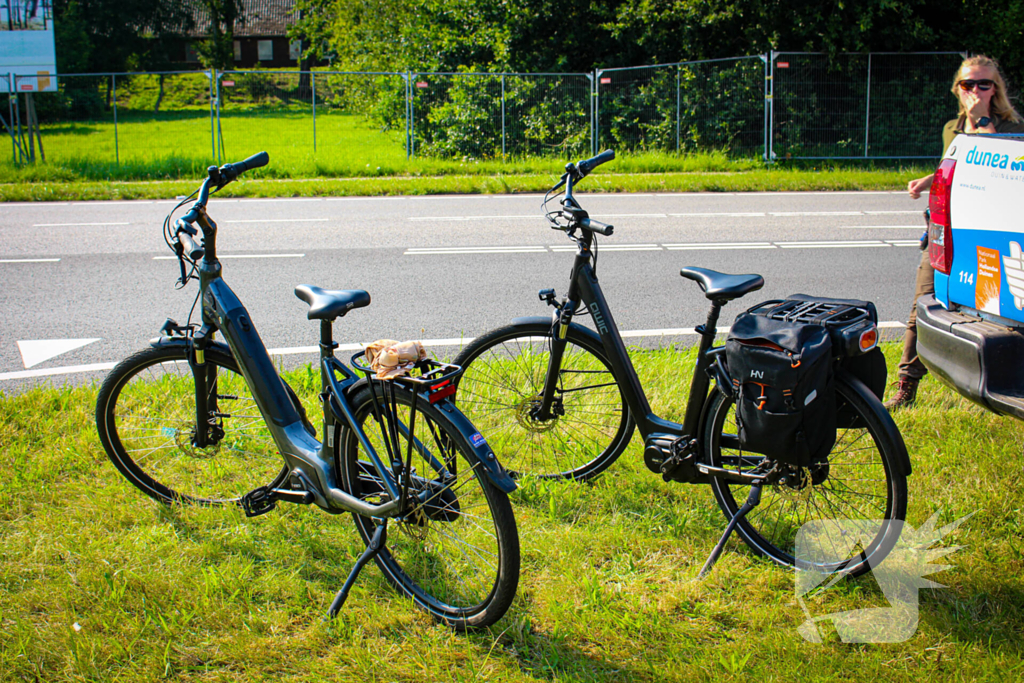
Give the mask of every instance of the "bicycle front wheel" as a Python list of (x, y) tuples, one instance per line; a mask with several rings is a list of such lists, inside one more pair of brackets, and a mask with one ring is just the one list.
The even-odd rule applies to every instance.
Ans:
[[(375, 556), (376, 563), (390, 583), (435, 618), (461, 630), (490, 626), (504, 615), (511, 604), (518, 585), (520, 561), (518, 533), (509, 498), (489, 481), (466, 437), (439, 408), (420, 396), (413, 407), (413, 391), (400, 386), (384, 387), (375, 381), (372, 389), (365, 385), (348, 397), (358, 423), (385, 465), (390, 464), (387, 440), (398, 443), (397, 453), (402, 465), (396, 477), (401, 489), (408, 471), (405, 505), (394, 518), (376, 519), (353, 515), (360, 536), (368, 543), (379, 525), (387, 524), (387, 539), (382, 551)], [(376, 505), (391, 500), (380, 476), (352, 430), (339, 426), (335, 441), (340, 480), (348, 493)]]
[(634, 422), (602, 346), (571, 327), (568, 333), (550, 416), (544, 419), (535, 418), (535, 410), (539, 406), (550, 359), (551, 329), (548, 323), (498, 328), (474, 340), (452, 361), (466, 370), (459, 380), (457, 405), (485, 435), (502, 464), (511, 472), (549, 478), (590, 479), (608, 468), (624, 451), (632, 435)]
[[(782, 565), (829, 573), (841, 571), (857, 576), (881, 562), (898, 541), (907, 506), (906, 475), (901, 472), (900, 460), (906, 456), (906, 448), (891, 418), (876, 397), (860, 385), (835, 378), (838, 411), (843, 419), (827, 463), (789, 471), (786, 482), (763, 486), (761, 501), (735, 528), (752, 550)], [(763, 456), (740, 448), (733, 401), (716, 390), (709, 396), (703, 438), (705, 463), (737, 472), (763, 471), (770, 465)], [(821, 527), (811, 562), (795, 556), (797, 533), (804, 524), (823, 519), (840, 531), (846, 523), (863, 539), (852, 546), (841, 539), (826, 538), (829, 527)], [(711, 484), (717, 501), (728, 519), (732, 519), (750, 492), (749, 486), (712, 477)]]
[(209, 419), (212, 444), (201, 448), (192, 445), (196, 422), (195, 382), (184, 345), (144, 349), (118, 364), (105, 379), (98, 396), (96, 418), (100, 440), (114, 465), (137, 488), (162, 503), (214, 505), (236, 503), (246, 493), (262, 485), (279, 486), (286, 474), (276, 447), (233, 357), (213, 348), (206, 351), (207, 366), (216, 370), (216, 380), (208, 386)]

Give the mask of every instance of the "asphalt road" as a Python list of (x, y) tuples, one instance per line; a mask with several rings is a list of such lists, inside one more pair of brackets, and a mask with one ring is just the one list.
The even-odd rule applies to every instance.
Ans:
[[(301, 282), (333, 289), (358, 288), (370, 291), (374, 304), (337, 321), (336, 338), (343, 342), (366, 342), (380, 337), (430, 339), (470, 338), (520, 315), (547, 313), (535, 293), (546, 286), (564, 294), (572, 259), (572, 243), (542, 220), (539, 195), (365, 198), (210, 200), (209, 211), (220, 226), (218, 242), (225, 278), (247, 306), (268, 348), (281, 350), (288, 364), (311, 361), (318, 331), (291, 290)], [(707, 304), (695, 285), (678, 275), (681, 266), (696, 265), (728, 272), (763, 274), (766, 288), (725, 309), (724, 322), (755, 302), (799, 292), (874, 300), (882, 321), (903, 322), (909, 310), (924, 204), (898, 192), (587, 195), (583, 185), (578, 198), (593, 218), (615, 224), (615, 235), (600, 239), (598, 274), (621, 330), (642, 332), (628, 341), (653, 343), (680, 338), (676, 331), (703, 322)], [(160, 236), (163, 218), (176, 202), (129, 201), (0, 204), (0, 277), (0, 391), (10, 392), (38, 382), (87, 382), (155, 336), (166, 318), (187, 321), (197, 284), (176, 291), (177, 265)]]

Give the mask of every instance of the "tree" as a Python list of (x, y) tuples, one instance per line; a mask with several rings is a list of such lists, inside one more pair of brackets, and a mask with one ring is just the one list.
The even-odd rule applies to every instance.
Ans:
[(242, 12), (241, 0), (198, 0), (209, 16), (209, 24), (207, 28), (207, 38), (196, 45), (196, 51), (201, 63), (207, 67), (223, 70), (230, 70), (233, 66), (234, 51), (233, 46), (233, 34), (235, 22), (241, 18)]
[(165, 68), (170, 59), (174, 38), (184, 35), (191, 27), (192, 17), (187, 4), (172, 0), (147, 0), (143, 2), (125, 2), (121, 0), (54, 0), (55, 41), (58, 73), (115, 72)]

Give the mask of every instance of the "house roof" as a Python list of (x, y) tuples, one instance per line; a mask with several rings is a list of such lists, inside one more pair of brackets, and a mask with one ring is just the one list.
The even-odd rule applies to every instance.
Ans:
[[(253, 37), (286, 37), (288, 27), (297, 21), (298, 16), (295, 0), (239, 0), (240, 16), (234, 27), (234, 38)], [(189, 33), (193, 37), (200, 37), (208, 35), (210, 22), (209, 12), (205, 4), (196, 0), (191, 0), (192, 12), (194, 19), (194, 29)]]

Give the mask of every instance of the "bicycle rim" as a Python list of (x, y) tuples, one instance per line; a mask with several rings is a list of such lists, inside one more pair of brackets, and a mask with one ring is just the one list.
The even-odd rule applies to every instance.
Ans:
[[(398, 415), (398, 450), (404, 467), (409, 461), (409, 424), (413, 430), (409, 496), (421, 494), (422, 502), (411, 503), (400, 516), (378, 520), (353, 515), (363, 540), (369, 542), (378, 524), (388, 524), (386, 548), (375, 558), (389, 582), (434, 616), (458, 628), (486, 626), (500, 618), (511, 603), (518, 580), (519, 565), (518, 538), (508, 496), (494, 487), (479, 469), (479, 463), (463, 437), (433, 405), (418, 399), (414, 421), (411, 416), (411, 392), (398, 388), (393, 406)], [(377, 504), (389, 500), (378, 474), (351, 431), (346, 428), (337, 442), (344, 448), (339, 458), (342, 482), (353, 495)], [(375, 419), (369, 389), (365, 388), (352, 400), (356, 415), (374, 449), (388, 462), (387, 429)]]
[(242, 495), (261, 485), (277, 485), (284, 477), (281, 458), (251, 394), (233, 359), (216, 352), (207, 351), (207, 364), (217, 368), (216, 386), (210, 388), (210, 399), (217, 408), (210, 428), (217, 433), (216, 443), (199, 449), (192, 444), (196, 421), (194, 380), (184, 347), (143, 350), (127, 359), (114, 369), (102, 386), (97, 405), (97, 422), (101, 439), (110, 458), (126, 478), (142, 491), (161, 502), (212, 505), (237, 502)]
[(457, 401), (459, 407), (485, 435), (504, 466), (513, 473), (545, 477), (584, 480), (597, 475), (613, 463), (624, 450), (632, 433), (633, 421), (605, 356), (575, 334), (569, 334), (562, 362), (551, 416), (542, 420), (535, 419), (534, 412), (539, 404), (550, 356), (550, 335), (546, 325), (535, 329), (503, 328), (486, 335), (466, 349), (454, 362), (466, 368), (459, 382)]
[[(897, 472), (895, 445), (889, 442), (878, 419), (848, 384), (837, 380), (837, 404), (849, 417), (848, 426), (839, 428), (836, 443), (828, 457), (827, 470), (802, 469), (796, 486), (776, 484), (763, 487), (761, 502), (737, 525), (737, 531), (752, 549), (780, 564), (829, 573), (837, 571), (858, 575), (880, 562), (896, 542), (906, 510), (906, 477)], [(738, 442), (733, 401), (714, 392), (705, 431), (706, 460), (710, 465), (748, 473), (764, 465), (764, 456), (743, 451)], [(804, 533), (838, 528), (847, 523), (857, 526), (861, 540), (852, 545), (838, 538), (823, 538), (814, 545), (813, 560), (798, 562), (796, 556), (797, 535), (803, 525), (814, 521), (814, 526), (805, 528)], [(713, 478), (712, 485), (717, 500), (727, 518), (731, 518), (747, 498), (750, 486)]]

